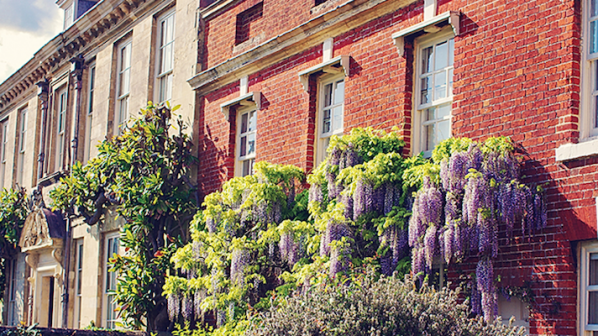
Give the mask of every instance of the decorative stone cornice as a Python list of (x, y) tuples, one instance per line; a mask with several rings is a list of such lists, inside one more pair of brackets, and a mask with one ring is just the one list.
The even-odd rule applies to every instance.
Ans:
[(152, 4), (162, 2), (158, 0), (105, 0), (98, 3), (82, 16), (65, 31), (60, 33), (40, 49), (27, 63), (14, 73), (0, 85), (0, 111), (11, 105), (16, 98), (36, 83), (42, 80), (53, 70), (66, 64), (86, 47), (91, 44), (100, 44), (104, 40), (94, 41), (116, 26), (135, 19)]
[[(264, 69), (298, 53), (322, 43), (326, 38), (344, 33), (382, 16), (391, 13), (412, 3), (417, 0), (350, 0), (280, 35), (266, 41), (258, 46), (202, 72), (189, 79), (188, 82), (194, 90), (203, 95), (238, 80), (243, 76), (247, 76)], [(219, 6), (229, 5), (229, 1), (222, 1), (214, 4), (214, 8), (208, 7), (205, 13), (210, 15), (214, 12), (222, 10)]]

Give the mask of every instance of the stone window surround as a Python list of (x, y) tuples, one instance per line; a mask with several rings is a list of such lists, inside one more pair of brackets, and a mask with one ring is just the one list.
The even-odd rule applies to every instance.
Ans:
[[(597, 99), (596, 92), (598, 89), (592, 90), (592, 85), (596, 82), (595, 78), (598, 65), (598, 52), (589, 56), (589, 37), (582, 39), (582, 61), (580, 65), (581, 69), (581, 96), (579, 120), (578, 126), (580, 139), (578, 143), (569, 143), (559, 146), (555, 151), (555, 158), (557, 162), (561, 162), (585, 158), (598, 155), (598, 128), (593, 128), (591, 124), (593, 120), (590, 112), (595, 112), (598, 106), (591, 106), (594, 104), (598, 104), (598, 102), (591, 102)], [(583, 32), (582, 36), (588, 36), (590, 31), (589, 6), (585, 6), (590, 1), (583, 1), (582, 9), (583, 17), (582, 28)], [(593, 73), (594, 75), (587, 75)]]
[[(579, 282), (578, 291), (578, 311), (579, 335), (585, 336), (589, 336), (593, 334), (592, 331), (598, 331), (598, 324), (587, 324), (588, 317), (589, 301), (588, 293), (598, 291), (598, 286), (591, 286), (588, 284), (590, 255), (593, 254), (598, 253), (598, 241), (594, 240), (580, 244), (578, 259), (579, 260), (578, 267), (578, 284)], [(597, 199), (597, 208), (598, 206), (598, 197)]]
[[(426, 127), (430, 126), (434, 126), (434, 131), (437, 130), (436, 126), (443, 122), (449, 121), (449, 132), (448, 137), (452, 137), (451, 130), (452, 105), (451, 107), (448, 116), (440, 117), (434, 116), (435, 119), (429, 120), (425, 119), (424, 114), (429, 109), (434, 109), (438, 111), (440, 107), (452, 104), (453, 99), (452, 90), (449, 86), (450, 82), (449, 78), (445, 76), (445, 84), (446, 88), (445, 97), (436, 99), (433, 94), (437, 89), (432, 85), (430, 95), (430, 101), (423, 103), (421, 101), (422, 74), (421, 63), (423, 57), (422, 53), (424, 49), (435, 46), (444, 42), (448, 43), (454, 36), (453, 32), (449, 30), (444, 30), (437, 33), (433, 33), (420, 37), (424, 40), (418, 40), (416, 54), (414, 58), (414, 73), (416, 74), (414, 80), (414, 88), (415, 103), (413, 109), (413, 122), (412, 127), (413, 131), (412, 142), (412, 152), (415, 154), (423, 152), (425, 157), (430, 157), (432, 153), (432, 148), (428, 148), (425, 144), (424, 138), (426, 134)], [(453, 69), (453, 65), (448, 65), (442, 69), (443, 73)], [(428, 78), (432, 78), (437, 71), (431, 68)], [(433, 138), (438, 142), (439, 139)]]

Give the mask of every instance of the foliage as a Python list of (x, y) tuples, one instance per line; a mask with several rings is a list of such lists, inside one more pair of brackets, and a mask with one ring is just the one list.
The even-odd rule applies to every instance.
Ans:
[(166, 301), (162, 294), (166, 274), (174, 271), (170, 258), (187, 238), (187, 226), (197, 209), (197, 203), (193, 195), (194, 187), (188, 177), (190, 168), (197, 162), (191, 153), (192, 142), (184, 132), (185, 124), (178, 118), (176, 133), (170, 123), (172, 110), (167, 106), (155, 106), (150, 102), (146, 109), (141, 109), (141, 117), (135, 121), (118, 136), (104, 141), (98, 146), (99, 154), (85, 165), (75, 164), (70, 175), (61, 179), (61, 183), (51, 194), (53, 206), (73, 215), (81, 214), (90, 225), (96, 223), (109, 206), (115, 207), (118, 215), (124, 219), (120, 240), (126, 251), (125, 255), (115, 255), (110, 259), (113, 271), (118, 273), (116, 299), (120, 308), (120, 315), (128, 326), (141, 328), (145, 319), (148, 330), (164, 330), (169, 324), (166, 315)]
[[(517, 223), (527, 234), (546, 225), (546, 210), (542, 194), (519, 181), (519, 164), (515, 158), (513, 146), (508, 138), (490, 138), (480, 145), (468, 139), (450, 139), (438, 145), (430, 160), (420, 155), (405, 159), (401, 154), (405, 142), (395, 133), (356, 128), (348, 135), (331, 138), (327, 159), (306, 178), (309, 183), (309, 202), (295, 202), (295, 188), (303, 177), (298, 168), (257, 163), (255, 176), (233, 179), (225, 184), (222, 191), (206, 196), (205, 210), (194, 217), (193, 243), (178, 250), (172, 259), (184, 276), (170, 276), (164, 288), (170, 304), (170, 317), (174, 320), (201, 320), (207, 312), (216, 314), (218, 329), (211, 331), (200, 324), (203, 333), (238, 332), (246, 327), (247, 317), (274, 307), (281, 308), (291, 295), (310, 293), (313, 289), (348, 283), (355, 287), (355, 277), (359, 270), (372, 268), (383, 276), (409, 272), (410, 266), (421, 287), (432, 274), (433, 263), (441, 257), (446, 262), (458, 262), (474, 256), (479, 262), (471, 293), (473, 313), (484, 314), (489, 329), (493, 323), (496, 294), (492, 261), (498, 252), (497, 225), (506, 225), (511, 233)], [(350, 328), (337, 333), (351, 333)]]
[(304, 293), (298, 293), (289, 298), (284, 305), (273, 307), (268, 312), (253, 316), (254, 320), (246, 335), (250, 336), (269, 335), (352, 335), (356, 336), (365, 335), (464, 335), (478, 336), (523, 335), (526, 329), (506, 326), (499, 320), (486, 323), (480, 318), (469, 318), (469, 309), (465, 303), (459, 303), (459, 290), (455, 291), (445, 288), (438, 291), (424, 284), (419, 290), (414, 281), (408, 276), (403, 282), (396, 277), (383, 277), (377, 280), (375, 275), (371, 272), (366, 275), (355, 276), (349, 284), (336, 286), (330, 285), (317, 286)]
[(14, 257), (17, 250), (17, 245), (25, 221), (28, 214), (26, 190), (23, 187), (16, 190), (12, 189), (3, 189), (0, 192), (0, 265), (0, 299), (3, 297), (6, 283), (5, 278), (6, 260)]
[(18, 325), (13, 329), (8, 329), (2, 332), (1, 336), (36, 336), (41, 335), (41, 333), (37, 328), (38, 324), (36, 323), (28, 327), (20, 324)]

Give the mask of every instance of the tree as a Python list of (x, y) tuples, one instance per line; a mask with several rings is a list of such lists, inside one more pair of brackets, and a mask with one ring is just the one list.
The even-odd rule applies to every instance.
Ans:
[(6, 263), (6, 259), (13, 258), (17, 251), (17, 246), (25, 220), (28, 214), (26, 190), (23, 187), (16, 190), (12, 189), (3, 189), (0, 192), (0, 256), (1, 260), (0, 269), (0, 299), (3, 299), (6, 282), (5, 277)]
[[(122, 255), (115, 255), (110, 260), (113, 272), (117, 272), (116, 300), (125, 325), (137, 328), (146, 327), (148, 331), (166, 330), (170, 324), (166, 315), (166, 300), (161, 294), (167, 273), (175, 271), (169, 257), (188, 239), (188, 224), (197, 210), (199, 195), (189, 177), (190, 169), (198, 161), (191, 153), (192, 143), (184, 131), (186, 127), (180, 117), (177, 121), (178, 130), (171, 126), (171, 113), (179, 107), (157, 106), (150, 102), (146, 109), (141, 109), (141, 118), (137, 119), (118, 136), (105, 140), (98, 146), (99, 154), (85, 165), (75, 164), (70, 175), (61, 179), (61, 184), (50, 193), (54, 207), (62, 210), (71, 216), (83, 216), (88, 224), (98, 223), (107, 207), (114, 207), (118, 215), (124, 219), (120, 242), (126, 252)], [(173, 129), (178, 132), (171, 135)]]

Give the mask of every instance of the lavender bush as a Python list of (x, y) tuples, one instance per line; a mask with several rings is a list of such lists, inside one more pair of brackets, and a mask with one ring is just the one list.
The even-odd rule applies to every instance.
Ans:
[(469, 318), (470, 312), (467, 304), (459, 301), (460, 290), (443, 289), (438, 291), (425, 285), (419, 289), (415, 282), (409, 277), (402, 281), (395, 277), (383, 277), (377, 280), (372, 272), (349, 285), (329, 286), (318, 286), (303, 294), (298, 293), (288, 299), (286, 304), (274, 307), (268, 311), (254, 316), (245, 335), (249, 336), (340, 335), (376, 335), (385, 336), (406, 335), (481, 336), (524, 335), (526, 329), (503, 324), (499, 319), (487, 323), (480, 317)]

